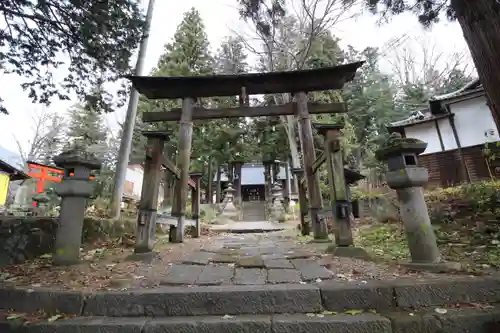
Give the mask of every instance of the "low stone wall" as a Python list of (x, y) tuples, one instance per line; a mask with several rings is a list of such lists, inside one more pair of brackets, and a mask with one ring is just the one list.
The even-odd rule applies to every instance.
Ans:
[[(21, 263), (27, 260), (35, 258), (47, 253), (51, 253), (53, 248), (58, 222), (58, 218), (48, 217), (25, 217), (5, 216), (0, 219), (0, 267), (4, 267), (10, 264)], [(88, 242), (106, 236), (122, 235), (128, 232), (133, 232), (135, 227), (135, 220), (126, 220), (114, 221), (105, 219), (91, 218), (85, 218), (84, 223), (82, 237), (82, 242)]]
[(57, 227), (57, 219), (49, 217), (4, 217), (0, 222), (0, 267), (15, 263), (20, 263), (39, 256), (45, 253), (50, 253), (53, 247), (55, 234)]

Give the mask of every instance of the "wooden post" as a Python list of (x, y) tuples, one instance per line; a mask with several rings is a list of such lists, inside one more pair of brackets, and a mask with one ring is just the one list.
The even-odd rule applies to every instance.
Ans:
[(353, 245), (353, 238), (350, 220), (352, 209), (349, 201), (348, 188), (344, 174), (343, 155), (340, 142), (341, 138), (343, 125), (327, 124), (317, 124), (315, 126), (324, 137), (325, 161), (327, 165), (330, 193), (330, 202), (334, 221), (336, 225), (335, 232), (335, 242), (337, 246), (349, 246)]
[(191, 188), (191, 211), (192, 217), (195, 221), (196, 226), (192, 235), (193, 238), (199, 238), (201, 230), (200, 225), (200, 205), (201, 185), (201, 181), (202, 173), (194, 172), (190, 174), (191, 179), (196, 182), (196, 188)]
[(310, 235), (310, 225), (307, 220), (308, 209), (308, 205), (306, 193), (304, 186), (301, 181), (300, 181), (303, 175), (303, 168), (297, 168), (292, 170), (295, 177), (299, 180), (297, 184), (298, 184), (298, 192), (300, 211), (301, 234), (305, 236), (306, 235)]
[(309, 196), (309, 209), (312, 227), (313, 227), (314, 238), (318, 240), (329, 238), (325, 221), (319, 218), (318, 213), (322, 207), (322, 199), (319, 184), (319, 180), (317, 176), (313, 171), (313, 165), (316, 157), (313, 138), (311, 118), (307, 106), (308, 98), (305, 92), (299, 92), (294, 95), (297, 103), (297, 115), (299, 124), (300, 138), (303, 157), (304, 172), (305, 174)]
[(179, 144), (177, 166), (180, 171), (180, 178), (176, 183), (176, 196), (175, 205), (172, 210), (172, 216), (176, 216), (178, 219), (176, 234), (172, 241), (178, 243), (183, 242), (184, 234), (184, 223), (188, 189), (189, 173), (193, 130), (192, 115), (195, 99), (190, 97), (188, 97), (183, 99), (182, 116), (180, 122)]
[(136, 234), (135, 253), (144, 253), (151, 252), (154, 246), (156, 229), (156, 220), (158, 200), (159, 188), (161, 173), (161, 165), (164, 143), (168, 138), (166, 132), (145, 132), (144, 134), (147, 138), (147, 145), (143, 179)]

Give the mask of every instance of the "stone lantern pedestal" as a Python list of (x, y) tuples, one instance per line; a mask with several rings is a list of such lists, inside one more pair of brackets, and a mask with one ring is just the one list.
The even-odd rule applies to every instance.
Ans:
[(57, 229), (53, 259), (54, 265), (71, 265), (79, 262), (83, 223), (87, 200), (90, 196), (92, 192), (92, 185), (90, 179), (91, 171), (100, 169), (102, 163), (92, 155), (80, 148), (76, 148), (54, 157), (54, 161), (57, 166), (64, 168), (64, 175), (61, 183), (57, 184), (56, 192), (61, 198), (61, 205), (59, 221), (59, 225)]
[(386, 180), (389, 187), (396, 190), (402, 219), (411, 256), (411, 261), (403, 265), (416, 270), (446, 271), (452, 269), (460, 269), (460, 264), (445, 262), (441, 258), (434, 231), (431, 224), (426, 203), (424, 197), (423, 186), (428, 180), (428, 170), (418, 165), (418, 155), (425, 151), (427, 143), (416, 139), (404, 138), (397, 134), (393, 134), (383, 147), (375, 155), (381, 161), (387, 161), (389, 170), (386, 175)]

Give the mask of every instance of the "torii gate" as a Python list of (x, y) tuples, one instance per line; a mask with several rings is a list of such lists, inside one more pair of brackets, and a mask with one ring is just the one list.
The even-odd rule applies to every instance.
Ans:
[[(193, 120), (246, 117), (294, 115), (298, 118), (299, 134), (303, 156), (303, 167), (309, 195), (309, 212), (315, 238), (323, 238), (328, 237), (325, 224), (318, 218), (318, 212), (321, 208), (322, 204), (319, 182), (313, 170), (316, 157), (313, 141), (311, 114), (332, 113), (346, 113), (347, 108), (345, 103), (318, 104), (308, 102), (307, 92), (342, 89), (345, 83), (352, 80), (357, 70), (364, 62), (357, 62), (333, 67), (307, 70), (280, 72), (184, 77), (134, 76), (127, 77), (133, 83), (133, 88), (150, 99), (182, 99), (182, 108), (169, 110), (159, 110), (142, 114), (144, 122), (180, 121), (180, 127), (177, 164), (179, 172), (179, 180), (176, 187), (176, 201), (172, 209), (172, 215), (178, 218), (176, 241), (183, 242), (183, 225), (188, 189), (193, 127)], [(272, 94), (277, 93), (291, 93), (294, 97), (294, 102), (282, 105), (252, 107), (248, 105), (249, 95)], [(196, 98), (209, 97), (223, 97), (226, 96), (240, 96), (240, 107), (209, 109), (194, 106)], [(138, 227), (154, 230), (155, 217), (150, 212), (156, 210), (156, 202), (150, 202), (147, 207), (141, 207), (149, 213), (139, 214)], [(154, 233), (148, 232), (137, 233), (143, 237), (154, 237)], [(148, 191), (158, 191), (158, 184), (152, 184)], [(151, 240), (138, 240), (136, 242), (152, 244)]]

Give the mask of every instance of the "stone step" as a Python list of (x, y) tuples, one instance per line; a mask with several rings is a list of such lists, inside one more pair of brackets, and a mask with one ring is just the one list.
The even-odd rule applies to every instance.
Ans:
[(425, 309), (413, 312), (407, 311), (395, 313), (374, 313), (364, 312), (347, 314), (325, 313), (234, 316), (227, 315), (221, 316), (196, 316), (169, 318), (140, 318), (78, 317), (49, 322), (45, 320), (37, 323), (22, 325), (21, 321), (0, 321), (0, 332), (5, 333), (40, 333), (44, 332), (61, 333), (103, 332), (108, 333), (204, 333), (209, 332), (240, 333), (325, 333), (365, 332), (370, 333), (404, 333), (408, 332), (445, 333), (463, 333), (467, 332), (482, 333), (499, 333), (499, 324), (500, 308), (493, 307), (485, 309), (470, 308), (466, 309), (446, 309), (446, 313), (437, 313), (435, 309)]
[(162, 317), (203, 315), (212, 316), (256, 314), (299, 313), (312, 313), (324, 311), (341, 312), (352, 309), (371, 309), (380, 311), (437, 306), (464, 303), (500, 303), (500, 279), (488, 277), (466, 278), (451, 278), (441, 279), (418, 280), (412, 279), (400, 279), (396, 281), (363, 281), (347, 282), (331, 280), (308, 284), (245, 285), (195, 286), (173, 286), (148, 289), (117, 291), (106, 291), (90, 293), (71, 291), (60, 291), (37, 289), (18, 289), (0, 288), (0, 309), (23, 313), (33, 313), (42, 310), (47, 314), (62, 313), (84, 316), (131, 317)]

